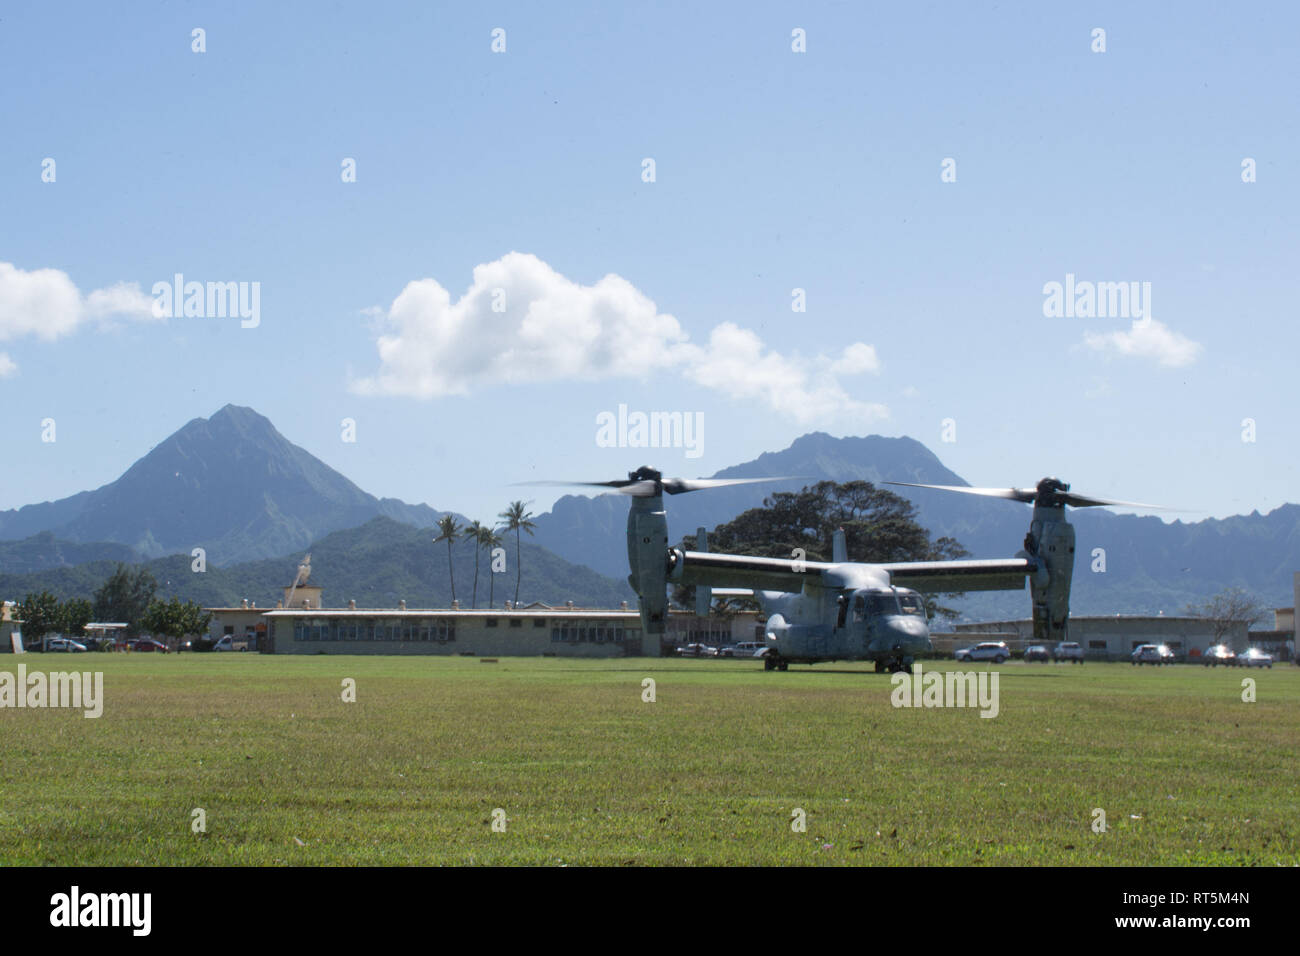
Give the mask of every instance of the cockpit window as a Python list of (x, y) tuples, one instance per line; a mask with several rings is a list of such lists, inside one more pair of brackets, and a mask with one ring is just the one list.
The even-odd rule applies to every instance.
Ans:
[(867, 613), (872, 616), (883, 615), (894, 615), (899, 613), (896, 600), (892, 593), (873, 593), (867, 597)]
[(898, 597), (900, 606), (904, 614), (911, 615), (924, 616), (925, 612), (924, 605), (919, 595), (913, 594), (899, 594)]

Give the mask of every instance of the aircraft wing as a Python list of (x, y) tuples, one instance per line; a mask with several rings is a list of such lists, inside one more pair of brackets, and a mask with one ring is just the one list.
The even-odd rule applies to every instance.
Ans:
[(672, 548), (668, 576), (669, 580), (680, 584), (722, 588), (735, 588), (740, 587), (758, 590), (800, 591), (807, 576), (821, 577), (823, 572), (838, 567), (829, 563), (706, 552), (682, 551)]
[(1038, 563), (1030, 558), (906, 562), (878, 565), (881, 569), (889, 573), (892, 585), (922, 592), (946, 592), (996, 590), (1023, 590), (1027, 576), (1038, 572)]

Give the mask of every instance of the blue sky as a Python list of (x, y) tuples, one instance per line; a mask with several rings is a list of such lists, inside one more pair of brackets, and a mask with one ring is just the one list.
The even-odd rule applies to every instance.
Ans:
[[(1268, 509), (1296, 499), (1297, 207), (1297, 14), (1293, 6), (960, 4), (869, 8), (856, 4), (457, 5), (8, 4), (0, 21), (0, 224), (0, 425), (8, 452), (0, 509), (102, 486), (182, 424), (231, 402), (255, 407), (286, 435), (370, 491), (489, 518), (530, 478), (613, 478), (647, 461), (676, 474), (701, 475), (782, 447), (802, 433), (912, 435), (974, 485), (1028, 484), (1051, 472), (1085, 492), (1196, 509), (1184, 519)], [(139, 304), (177, 272), (192, 280), (260, 283), (260, 325), (213, 317), (154, 319)], [(600, 448), (595, 417), (618, 407), (703, 415), (703, 450)], [(1078, 281), (1150, 283), (1151, 319), (1045, 317), (1044, 284)], [(494, 288), (510, 290), (505, 313), (485, 307)], [(806, 30), (806, 53), (791, 51), (793, 29)], [(1106, 29), (1106, 52), (1091, 51), (1095, 27)], [(945, 158), (956, 160), (956, 182), (940, 181)], [(192, 52), (193, 28), (205, 30), (206, 53)], [(493, 29), (505, 29), (506, 52), (491, 51)], [(1257, 182), (1243, 183), (1241, 162), (1255, 160)], [(806, 312), (791, 311), (793, 289), (805, 289)], [(55, 419), (57, 441), (41, 442), (44, 419)], [(556, 492), (523, 492), (544, 510)], [(356, 442), (343, 441), (342, 419), (356, 420)], [(44, 159), (55, 159), (55, 182), (41, 181)], [(346, 158), (356, 160), (356, 182), (340, 178)], [(643, 159), (655, 160), (655, 182), (643, 182)], [(940, 441), (948, 417), (957, 440)]]

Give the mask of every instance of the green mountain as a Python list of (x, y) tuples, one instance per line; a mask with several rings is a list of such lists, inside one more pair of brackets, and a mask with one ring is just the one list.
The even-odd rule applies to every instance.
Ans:
[(99, 561), (135, 563), (145, 560), (145, 556), (126, 545), (108, 542), (82, 543), (58, 539), (49, 530), (19, 541), (0, 541), (0, 569), (16, 574)]
[[(55, 539), (75, 544), (116, 542), (150, 558), (204, 548), (209, 564), (225, 566), (257, 558), (272, 557), (303, 548), (332, 531), (355, 527), (379, 515), (417, 526), (432, 526), (442, 514), (427, 506), (374, 497), (280, 434), (268, 420), (251, 409), (228, 404), (208, 419), (194, 419), (151, 450), (113, 483), (57, 501), (36, 504), (0, 513), (0, 540), (17, 540), (47, 532)], [(0, 570), (20, 571), (39, 550), (29, 545), (16, 552), (22, 559), (12, 561), (0, 550)], [(47, 567), (76, 562), (52, 561)]]
[[(380, 516), (359, 527), (331, 533), (303, 549), (282, 556), (194, 572), (189, 555), (173, 555), (143, 563), (158, 581), (158, 595), (196, 601), (205, 606), (237, 606), (244, 598), (272, 609), (293, 579), (304, 552), (312, 553), (310, 585), (322, 587), (324, 605), (337, 607), (355, 599), (359, 607), (395, 608), (402, 599), (412, 608), (448, 607), (451, 600), (446, 543), (433, 543), (434, 528), (417, 528)], [(635, 599), (626, 584), (563, 560), (527, 540), (522, 545), (522, 571), (519, 595), (521, 603), (540, 601), (559, 606), (568, 600), (585, 607), (618, 607), (620, 601)], [(0, 573), (0, 595), (19, 600), (27, 593), (47, 589), (63, 600), (73, 597), (89, 598), (117, 566), (112, 560), (19, 574)], [(452, 546), (457, 595), (463, 608), (471, 607), (476, 556), (479, 563), (478, 607), (487, 607), (491, 587), (496, 607), (515, 596), (515, 551), (512, 541), (505, 545), (506, 573), (489, 574), (489, 555), (464, 541)]]

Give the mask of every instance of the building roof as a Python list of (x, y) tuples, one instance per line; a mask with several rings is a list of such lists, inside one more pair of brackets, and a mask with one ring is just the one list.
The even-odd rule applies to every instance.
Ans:
[(620, 609), (590, 609), (564, 608), (513, 610), (491, 609), (406, 609), (323, 608), (319, 609), (272, 609), (265, 612), (266, 616), (303, 617), (340, 616), (373, 617), (378, 616), (401, 617), (504, 617), (530, 618), (561, 617), (625, 617), (631, 619), (639, 618), (639, 611)]

